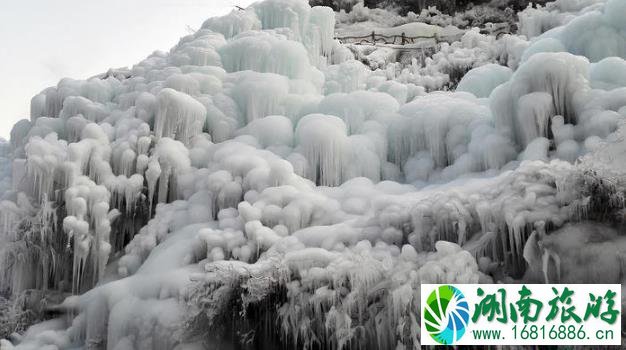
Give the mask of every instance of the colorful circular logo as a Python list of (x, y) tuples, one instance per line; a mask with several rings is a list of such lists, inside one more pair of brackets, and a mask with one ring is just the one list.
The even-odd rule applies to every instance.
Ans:
[(425, 305), (424, 316), (425, 327), (427, 331), (434, 340), (440, 344), (447, 345), (452, 344), (460, 339), (464, 334), (469, 318), (469, 311), (468, 304), (464, 295), (460, 290), (447, 284), (436, 289), (429, 295)]

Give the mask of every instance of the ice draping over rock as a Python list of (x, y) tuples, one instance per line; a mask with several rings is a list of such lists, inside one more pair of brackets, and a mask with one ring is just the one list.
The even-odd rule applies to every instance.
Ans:
[[(626, 29), (621, 15), (626, 11), (626, 6), (622, 0), (592, 0), (588, 1), (557, 1), (555, 5), (549, 4), (546, 9), (529, 9), (527, 14), (520, 16), (522, 33), (533, 36), (543, 33), (548, 28), (555, 27), (536, 38), (530, 49), (534, 51), (564, 51), (587, 57), (591, 62), (596, 62), (608, 57), (614, 56), (626, 58), (626, 40), (624, 34)], [(563, 4), (576, 4), (570, 8)], [(576, 14), (571, 14), (572, 10)]]
[[(591, 65), (584, 57), (551, 53), (541, 53), (533, 56), (515, 72), (511, 80), (495, 89), (491, 96), (491, 108), (496, 117), (495, 124), (497, 128), (507, 134), (520, 145), (525, 147), (538, 137), (548, 137), (554, 140), (557, 157), (572, 161), (580, 155), (592, 150), (596, 139), (602, 139), (617, 130), (620, 124), (620, 112), (625, 100), (620, 94), (621, 88), (615, 90), (613, 84), (604, 82), (607, 78), (601, 72), (608, 67), (618, 66), (625, 62), (621, 59), (614, 58)], [(594, 90), (593, 86), (602, 86), (608, 90)], [(544, 69), (548, 69), (545, 73), (537, 74)], [(590, 75), (590, 68), (595, 72)]]
[(247, 32), (237, 36), (220, 50), (225, 69), (230, 72), (246, 70), (252, 70), (265, 73), (275, 73), (284, 75), (294, 79), (306, 79), (314, 72), (311, 72), (314, 68), (310, 66), (307, 52), (304, 46), (299, 42), (288, 40), (281, 38), (266, 32)]
[[(186, 200), (160, 206), (155, 217), (127, 248), (127, 254), (119, 263), (120, 273), (133, 275), (117, 282), (109, 283), (80, 297), (80, 302), (69, 299), (62, 307), (82, 309), (84, 314), (62, 335), (70, 340), (81, 327), (91, 328), (90, 339), (103, 339), (103, 319), (125, 323), (128, 302), (159, 308), (169, 305), (196, 279), (202, 280), (190, 297), (193, 305), (205, 305), (195, 310), (194, 321), (206, 326), (215, 326), (213, 317), (235, 317), (219, 306), (226, 300), (244, 300), (245, 305), (262, 305), (276, 296), (276, 291), (286, 288), (286, 299), (277, 313), (287, 340), (296, 335), (306, 345), (322, 335), (329, 323), (334, 333), (328, 340), (349, 341), (360, 326), (371, 327), (366, 323), (332, 323), (336, 314), (347, 321), (354, 310), (377, 312), (388, 320), (385, 327), (377, 327), (367, 340), (388, 347), (391, 340), (400, 339), (407, 345), (419, 339), (407, 329), (395, 327), (418, 315), (415, 308), (420, 283), (489, 281), (489, 277), (479, 271), (473, 255), (494, 261), (504, 260), (511, 265), (520, 264), (524, 239), (529, 235), (533, 222), (546, 220), (558, 228), (573, 215), (584, 212), (584, 199), (558, 188), (576, 170), (571, 164), (535, 162), (493, 179), (480, 179), (419, 191), (409, 186), (390, 183), (377, 184), (357, 178), (336, 188), (315, 189), (312, 183), (298, 180), (295, 187), (267, 187), (256, 195), (249, 194), (237, 207), (221, 209), (215, 222), (208, 216), (210, 204), (202, 204), (202, 198), (211, 198), (202, 191), (195, 192)], [(136, 326), (152, 335), (151, 312), (141, 312)], [(123, 331), (132, 333), (131, 343), (138, 344), (148, 340), (137, 335), (132, 327)], [(381, 304), (371, 303), (371, 291), (380, 289)], [(496, 273), (492, 263), (483, 262), (485, 273)], [(121, 337), (111, 336), (117, 327), (108, 331), (107, 341), (121, 341)], [(441, 239), (461, 242), (469, 253), (453, 243), (437, 242)], [(295, 311), (295, 306), (310, 304), (310, 311)], [(127, 289), (139, 294), (124, 296), (115, 291)], [(302, 329), (307, 320), (326, 320)], [(174, 327), (167, 319), (157, 318), (166, 327)], [(234, 283), (242, 283), (243, 290), (228, 288)], [(179, 304), (171, 313), (173, 317), (181, 312)], [(149, 240), (149, 230), (160, 230)], [(208, 275), (200, 274), (200, 266), (205, 266)], [(106, 309), (96, 308), (98, 304), (113, 305)], [(435, 248), (437, 253), (426, 253), (428, 247)], [(248, 152), (262, 152), (248, 147)], [(238, 156), (229, 152), (231, 159)]]
[(247, 32), (251, 30), (261, 30), (261, 23), (254, 9), (250, 8), (244, 11), (232, 11), (227, 15), (220, 17), (215, 17), (207, 19), (202, 25), (202, 29), (206, 29), (214, 32), (221, 33), (227, 40), (241, 33)]
[[(496, 37), (469, 30), (455, 43), (441, 45), (432, 57), (403, 66), (380, 59), (374, 68), (355, 59), (345, 46), (333, 40), (335, 15), (329, 8), (311, 7), (303, 0), (269, 0), (204, 23), (202, 29), (181, 39), (169, 52), (156, 52), (132, 68), (117, 69), (87, 80), (64, 79), (31, 99), (31, 118), (15, 124), (9, 145), (0, 146), (4, 173), (0, 175), (0, 292), (17, 296), (32, 289), (71, 296), (46, 311), (66, 313), (67, 317), (33, 326), (23, 335), (2, 342), (2, 347), (22, 349), (96, 347), (111, 349), (184, 349), (238, 342), (307, 348), (407, 348), (420, 346), (418, 302), (420, 283), (509, 282), (513, 280), (619, 282), (622, 263), (617, 253), (581, 268), (575, 255), (590, 256), (606, 251), (618, 252), (623, 243), (614, 228), (624, 220), (623, 158), (626, 109), (626, 63), (614, 44), (624, 42), (623, 26), (615, 16), (623, 7), (620, 1), (558, 1), (548, 7), (523, 11), (522, 27), (533, 41), (514, 35)], [(582, 25), (608, 40), (581, 45), (574, 38)], [(458, 85), (457, 91), (433, 91)], [(594, 274), (609, 269), (600, 280)], [(598, 244), (579, 244), (589, 238)]]
[(157, 98), (159, 106), (154, 122), (154, 133), (157, 138), (164, 137), (174, 138), (184, 143), (188, 143), (192, 137), (201, 133), (205, 122), (206, 110), (202, 104), (188, 95), (184, 93), (177, 92), (171, 89), (163, 89), (159, 94)]
[(585, 0), (579, 1), (557, 0), (557, 1), (546, 3), (544, 7), (540, 5), (536, 7), (530, 6), (518, 14), (520, 27), (520, 34), (527, 36), (530, 39), (538, 36), (551, 29), (562, 26), (584, 13), (599, 9), (608, 0)]
[[(253, 30), (263, 29), (268, 30), (273, 29), (286, 30), (290, 38), (297, 41), (306, 47), (313, 64), (323, 66), (331, 56), (334, 45), (334, 34), (335, 14), (330, 8), (322, 7), (311, 8), (305, 0), (272, 0), (255, 3), (251, 8), (244, 11), (234, 11), (225, 17), (208, 19), (202, 27), (222, 34), (228, 39)], [(303, 64), (301, 56), (292, 56), (300, 53), (296, 50), (289, 50), (285, 47), (288, 43), (274, 43), (271, 53), (257, 50), (264, 50), (258, 45), (267, 45), (271, 42), (257, 42), (246, 40), (244, 41), (236, 41), (231, 44), (236, 47), (245, 47), (251, 44), (256, 50), (256, 56), (250, 56), (250, 61), (261, 59), (266, 60), (270, 64), (275, 64), (276, 69), (290, 69), (289, 64)], [(228, 64), (237, 64), (235, 60)]]
[(395, 136), (389, 140), (390, 157), (396, 164), (404, 165), (404, 172), (407, 177), (422, 181), (440, 177), (451, 179), (463, 174), (501, 167), (513, 158), (515, 153), (509, 140), (494, 132), (490, 119), (489, 109), (471, 95), (460, 93), (451, 94), (437, 93), (417, 98), (400, 108), (400, 117), (392, 122), (389, 133)]

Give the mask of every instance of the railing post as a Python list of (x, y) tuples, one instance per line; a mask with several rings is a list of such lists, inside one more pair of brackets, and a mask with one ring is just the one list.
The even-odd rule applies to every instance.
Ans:
[(402, 32), (401, 37), (401, 44), (404, 45), (405, 45), (406, 41), (406, 36), (404, 32)]

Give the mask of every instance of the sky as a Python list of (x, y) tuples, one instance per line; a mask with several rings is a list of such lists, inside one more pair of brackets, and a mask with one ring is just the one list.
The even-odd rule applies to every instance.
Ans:
[(179, 38), (200, 27), (205, 19), (230, 12), (236, 5), (245, 7), (255, 1), (249, 0), (21, 0), (17, 1), (0, 1), (0, 137), (8, 139), (12, 125), (20, 119), (29, 118), (30, 99), (45, 88), (56, 84), (61, 78), (68, 77), (83, 79), (105, 72), (110, 68), (132, 66), (156, 50), (168, 50), (177, 43)]

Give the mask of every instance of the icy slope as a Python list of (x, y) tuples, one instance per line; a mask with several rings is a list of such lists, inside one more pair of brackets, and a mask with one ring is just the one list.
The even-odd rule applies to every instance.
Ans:
[[(471, 70), (460, 82), (458, 92), (427, 92), (418, 80), (429, 68), (396, 75), (392, 68), (373, 71), (354, 59), (333, 39), (334, 13), (327, 8), (310, 8), (305, 0), (267, 0), (220, 18), (208, 19), (199, 32), (185, 37), (169, 52), (157, 52), (130, 69), (113, 70), (87, 81), (66, 79), (32, 98), (31, 119), (17, 123), (11, 135), (12, 183), (0, 204), (0, 291), (15, 298), (33, 290), (70, 296), (60, 305), (47, 305), (45, 312), (66, 314), (1, 342), (5, 349), (69, 348), (146, 349), (218, 348), (240, 342), (249, 347), (408, 348), (419, 346), (417, 303), (420, 283), (466, 283), (526, 280), (543, 281), (587, 279), (599, 269), (612, 270), (602, 282), (619, 282), (621, 268), (608, 258), (582, 270), (566, 248), (587, 249), (587, 245), (560, 245), (561, 236), (583, 241), (586, 221), (599, 224), (594, 239), (621, 247), (623, 241), (615, 231), (624, 219), (624, 170), (612, 163), (623, 156), (626, 107), (626, 63), (602, 45), (584, 51), (568, 45), (567, 36), (555, 36), (566, 52), (544, 52), (518, 36), (496, 39), (469, 30), (458, 43), (442, 47), (437, 65), (500, 61), (510, 68), (487, 65)], [(612, 0), (594, 7), (595, 19), (625, 37), (608, 13), (623, 3)], [(555, 277), (541, 256), (561, 253), (567, 266)], [(554, 30), (564, 35), (576, 20)], [(601, 244), (590, 247), (589, 255), (604, 249)]]
[(538, 52), (560, 52), (564, 51), (586, 56), (591, 62), (596, 62), (608, 57), (614, 56), (626, 58), (626, 26), (623, 17), (626, 12), (626, 4), (622, 1), (592, 0), (574, 1), (560, 0), (553, 3), (548, 3), (545, 8), (534, 9), (530, 8), (520, 13), (520, 32), (530, 38), (537, 36), (527, 54)]

